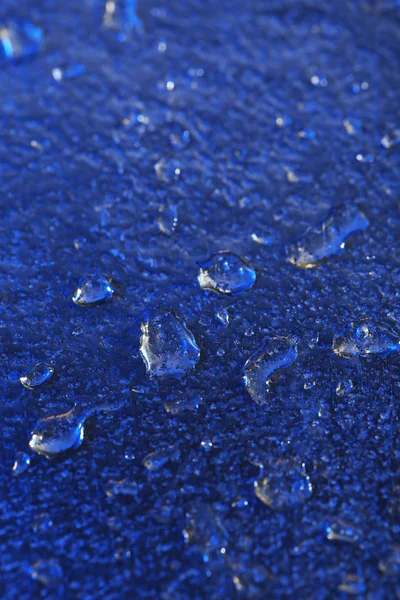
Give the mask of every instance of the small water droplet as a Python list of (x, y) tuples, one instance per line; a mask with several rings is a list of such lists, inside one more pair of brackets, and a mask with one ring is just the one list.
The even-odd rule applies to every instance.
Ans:
[(52, 365), (44, 363), (38, 363), (24, 375), (19, 378), (22, 385), (28, 389), (33, 389), (41, 385), (50, 379), (54, 373), (54, 368)]
[(305, 381), (303, 385), (304, 390), (309, 390), (314, 388), (316, 384), (315, 380), (313, 380), (309, 379)]
[(32, 565), (30, 569), (31, 576), (34, 580), (38, 581), (43, 585), (47, 587), (55, 587), (60, 585), (62, 581), (63, 577), (63, 570), (57, 559), (49, 559), (47, 560), (40, 560)]
[(106, 495), (110, 497), (121, 496), (130, 496), (135, 497), (138, 495), (139, 487), (138, 483), (134, 481), (126, 479), (121, 480), (117, 481), (110, 480), (107, 485), (106, 490)]
[(287, 249), (287, 257), (288, 261), (297, 266), (304, 268), (311, 268), (316, 266), (324, 260), (338, 253), (344, 248), (345, 242), (351, 235), (364, 230), (368, 227), (369, 222), (365, 215), (360, 211), (358, 207), (351, 205), (343, 205), (332, 209), (325, 219), (315, 226), (310, 228), (298, 242)]
[[(38, 27), (26, 21), (10, 21), (6, 23), (0, 23), (0, 49), (5, 59), (9, 61), (20, 61), (37, 55), (41, 50), (43, 42), (43, 31)], [(2, 57), (0, 52), (0, 61)]]
[(215, 292), (228, 295), (241, 293), (251, 288), (254, 284), (256, 280), (256, 273), (253, 267), (238, 256), (228, 251), (221, 251), (211, 257), (209, 261), (202, 266), (199, 273), (198, 280), (201, 287), (206, 290), (211, 290)]
[(142, 331), (140, 351), (150, 376), (163, 377), (180, 377), (196, 365), (200, 357), (200, 350), (193, 335), (184, 322), (176, 315), (171, 310), (163, 314), (157, 315), (147, 321), (143, 322), (141, 327)]
[(182, 413), (186, 411), (190, 411), (192, 412), (198, 410), (201, 404), (201, 397), (197, 395), (188, 392), (185, 398), (165, 401), (164, 405), (166, 412), (172, 415), (177, 415)]
[(255, 494), (261, 501), (272, 509), (277, 510), (281, 510), (295, 506), (304, 503), (311, 497), (313, 490), (311, 481), (305, 470), (305, 466), (295, 459), (281, 459), (283, 460), (269, 461), (265, 466), (265, 475), (255, 482)]
[(31, 456), (30, 455), (26, 453), (21, 451), (16, 454), (16, 457), (13, 466), (13, 474), (17, 476), (21, 475), (23, 473), (29, 468), (31, 460)]
[(327, 539), (333, 541), (344, 542), (352, 544), (358, 542), (362, 537), (362, 532), (351, 524), (340, 519), (338, 520), (330, 520), (326, 526), (326, 531)]
[(73, 299), (74, 303), (83, 306), (99, 303), (103, 301), (108, 300), (112, 297), (114, 290), (107, 278), (103, 275), (92, 274), (82, 279), (72, 299)]
[(246, 362), (243, 368), (244, 374), (243, 378), (246, 388), (253, 400), (259, 404), (265, 404), (270, 385), (270, 378), (276, 373), (291, 366), (298, 357), (297, 342), (292, 338), (277, 337), (265, 341), (249, 358)]
[[(55, 81), (69, 80), (78, 78), (86, 72), (85, 66), (79, 63), (75, 63), (77, 64), (66, 65), (62, 67), (57, 67), (52, 69), (52, 75)], [(79, 248), (79, 242), (78, 245)]]
[(158, 470), (162, 467), (168, 462), (174, 462), (178, 461), (181, 455), (180, 451), (174, 446), (170, 446), (151, 453), (146, 456), (143, 461), (144, 466), (150, 471), (154, 472)]
[(33, 519), (31, 525), (32, 529), (36, 534), (36, 532), (45, 531), (51, 528), (53, 524), (53, 522), (49, 514), (45, 512), (38, 515)]
[(385, 356), (389, 354), (400, 350), (400, 335), (383, 323), (378, 322), (365, 321), (361, 323), (352, 323), (347, 330), (334, 336), (332, 346), (333, 352), (345, 358), (367, 357), (371, 355)]
[(354, 388), (353, 383), (351, 379), (347, 380), (339, 381), (336, 387), (336, 394), (339, 396), (344, 396), (352, 392)]
[(163, 205), (160, 209), (160, 214), (157, 220), (157, 223), (160, 230), (163, 233), (170, 236), (174, 233), (177, 227), (178, 223), (178, 212), (177, 208), (175, 204), (169, 203), (171, 204)]
[(162, 158), (154, 165), (154, 169), (158, 179), (166, 183), (171, 183), (180, 179), (182, 173), (181, 170), (181, 164), (178, 160), (171, 158)]
[[(115, 30), (121, 33), (121, 34), (126, 33), (133, 29), (142, 30), (143, 24), (137, 12), (138, 8), (138, 0), (106, 0), (103, 18), (103, 23), (106, 28)], [(120, 37), (121, 41), (125, 41), (125, 37)]]
[(216, 312), (216, 316), (224, 326), (228, 326), (230, 321), (230, 316), (228, 310), (225, 308), (221, 308)]
[(338, 587), (339, 590), (351, 595), (358, 595), (365, 594), (367, 588), (364, 579), (353, 574), (348, 574), (350, 575), (346, 575), (342, 582)]

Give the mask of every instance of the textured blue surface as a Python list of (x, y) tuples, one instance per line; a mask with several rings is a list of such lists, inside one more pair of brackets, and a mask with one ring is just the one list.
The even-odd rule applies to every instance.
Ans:
[[(0, 10), (0, 124), (1, 294), (0, 597), (5, 600), (159, 598), (164, 599), (322, 599), (356, 597), (381, 600), (400, 598), (400, 507), (399, 434), (400, 356), (397, 351), (400, 314), (399, 282), (400, 6), (393, 0), (348, 1), (234, 0), (106, 1), (102, 0), (2, 0)], [(200, 361), (180, 379), (150, 378), (140, 354), (141, 323), (147, 315), (172, 310), (180, 317), (200, 347)], [(290, 249), (326, 226), (328, 211), (347, 204), (360, 208), (370, 226), (349, 237), (343, 250), (333, 229), (327, 230), (335, 251), (323, 249), (323, 263), (306, 269), (288, 261)], [(87, 418), (82, 446), (52, 459), (28, 453), (32, 431), (38, 420), (68, 412), (75, 403)], [(264, 403), (256, 404), (243, 384), (243, 364), (276, 336), (297, 339), (298, 359), (273, 376)], [(220, 250), (230, 250), (256, 269), (256, 284), (239, 295), (217, 295), (198, 286), (199, 268)], [(78, 306), (72, 299), (80, 281), (92, 273), (104, 274), (114, 294), (95, 306)], [(54, 366), (53, 377), (35, 389), (26, 389), (19, 380), (39, 362)], [(362, 351), (351, 360), (332, 351), (333, 338), (341, 343), (343, 332), (355, 332)]]

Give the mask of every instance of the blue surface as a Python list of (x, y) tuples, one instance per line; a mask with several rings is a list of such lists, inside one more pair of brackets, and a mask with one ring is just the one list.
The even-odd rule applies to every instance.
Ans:
[[(1, 346), (2, 360), (0, 494), (0, 597), (5, 600), (158, 598), (167, 599), (394, 599), (400, 597), (400, 524), (399, 435), (400, 356), (397, 351), (400, 313), (399, 284), (400, 6), (395, 1), (181, 0), (139, 2), (92, 0), (2, 0), (0, 10), (0, 72)], [(200, 347), (200, 361), (179, 379), (150, 378), (140, 354), (141, 323), (148, 315), (173, 309)], [(322, 228), (331, 209), (348, 204), (361, 210), (370, 224), (343, 242), (329, 229), (335, 252), (323, 248), (324, 261), (307, 269), (287, 261), (289, 249)], [(76, 403), (86, 420), (82, 446), (51, 459), (29, 452), (30, 434), (40, 419), (67, 413)], [(243, 365), (275, 336), (297, 339), (298, 359), (273, 375), (263, 405), (253, 401), (243, 382)], [(221, 249), (235, 253), (256, 270), (256, 284), (237, 295), (217, 295), (198, 286), (199, 268)], [(80, 282), (93, 273), (104, 274), (113, 292), (106, 302), (80, 307), (72, 299)], [(26, 389), (18, 379), (40, 362), (54, 366), (54, 376), (35, 389)], [(356, 330), (361, 349), (352, 360), (334, 353), (332, 341)], [(388, 330), (391, 355), (381, 346)], [(355, 227), (346, 222), (338, 236)]]

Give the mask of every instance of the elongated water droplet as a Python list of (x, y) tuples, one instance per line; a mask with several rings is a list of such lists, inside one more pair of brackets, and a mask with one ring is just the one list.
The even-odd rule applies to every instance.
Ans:
[(352, 544), (358, 542), (362, 537), (362, 532), (357, 528), (355, 526), (340, 519), (338, 520), (330, 520), (326, 526), (326, 535), (328, 540), (340, 542), (344, 542)]
[(30, 455), (26, 453), (21, 451), (16, 454), (15, 460), (13, 466), (13, 473), (15, 476), (19, 476), (23, 473), (29, 468), (31, 460), (31, 456)]
[(280, 510), (292, 507), (305, 502), (311, 497), (313, 490), (311, 481), (305, 470), (305, 466), (298, 461), (293, 459), (284, 459), (282, 460), (271, 461), (265, 465), (265, 475), (255, 482), (255, 494), (261, 501), (272, 509), (276, 510)]
[(186, 411), (197, 411), (201, 404), (201, 397), (195, 394), (188, 392), (184, 398), (178, 399), (168, 400), (164, 402), (164, 405), (166, 412), (172, 415), (177, 415), (182, 413)]
[(174, 233), (177, 227), (178, 223), (178, 211), (176, 205), (172, 203), (168, 203), (170, 204), (165, 205), (160, 208), (160, 214), (157, 220), (157, 223), (160, 230), (163, 233), (170, 236)]
[(322, 261), (333, 255), (338, 254), (344, 247), (346, 239), (358, 232), (365, 230), (368, 226), (369, 222), (365, 215), (355, 205), (342, 205), (332, 209), (325, 219), (317, 225), (309, 229), (297, 243), (287, 249), (287, 255), (288, 261), (297, 266), (305, 268), (311, 268), (316, 266)]
[(276, 373), (291, 366), (298, 357), (297, 342), (294, 338), (277, 337), (265, 341), (249, 358), (246, 362), (243, 368), (244, 374), (243, 378), (246, 388), (253, 400), (259, 404), (265, 404), (270, 385), (270, 378)]
[(106, 495), (110, 497), (123, 496), (131, 496), (136, 497), (140, 489), (138, 483), (134, 481), (125, 479), (118, 481), (114, 481), (112, 480), (108, 482), (106, 490)]
[(170, 311), (160, 315), (157, 315), (149, 320), (142, 323), (142, 331), (140, 351), (147, 368), (148, 373), (152, 376), (161, 377), (182, 377), (186, 371), (194, 367), (200, 358), (200, 350), (193, 335), (184, 322)]
[(228, 326), (230, 321), (230, 316), (228, 310), (225, 308), (221, 308), (221, 309), (217, 311), (216, 316), (219, 320), (224, 326)]
[(333, 352), (345, 358), (367, 357), (372, 355), (385, 356), (394, 352), (400, 351), (400, 335), (384, 323), (378, 322), (374, 323), (368, 320), (364, 320), (358, 322), (352, 323), (348, 329), (334, 337), (332, 345)]
[(238, 256), (228, 251), (221, 251), (210, 258), (200, 269), (198, 280), (201, 287), (206, 290), (210, 290), (222, 294), (231, 295), (243, 292), (251, 288), (254, 284), (256, 280), (256, 273), (253, 267)]
[(103, 275), (92, 274), (82, 279), (72, 299), (76, 304), (84, 306), (98, 303), (103, 301), (108, 300), (112, 297), (114, 290), (107, 278)]
[(0, 23), (0, 62), (2, 57), (9, 61), (17, 61), (32, 57), (38, 54), (42, 48), (43, 40), (43, 31), (38, 27), (26, 21), (10, 21), (6, 23)]
[(20, 381), (25, 388), (29, 389), (33, 389), (41, 385), (50, 379), (54, 373), (54, 366), (44, 363), (37, 363), (34, 367), (23, 376), (20, 377)]
[(168, 462), (174, 462), (180, 459), (180, 450), (173, 446), (170, 446), (151, 453), (144, 458), (143, 463), (146, 468), (151, 471), (157, 471)]

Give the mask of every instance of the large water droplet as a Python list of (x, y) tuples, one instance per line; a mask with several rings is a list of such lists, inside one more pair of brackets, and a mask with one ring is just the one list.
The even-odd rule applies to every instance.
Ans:
[(0, 62), (3, 55), (6, 60), (13, 61), (19, 61), (37, 55), (41, 50), (43, 42), (43, 31), (38, 27), (26, 21), (11, 21), (6, 23), (0, 23)]
[(243, 367), (244, 375), (243, 379), (247, 390), (255, 402), (262, 404), (266, 402), (267, 394), (269, 390), (271, 377), (276, 373), (291, 366), (298, 357), (297, 342), (294, 338), (280, 337), (276, 337), (265, 341), (249, 358)]
[(240, 293), (249, 289), (253, 286), (256, 280), (256, 273), (253, 267), (238, 256), (228, 251), (221, 251), (210, 258), (200, 269), (198, 279), (200, 286), (204, 289), (227, 295)]
[(293, 459), (285, 459), (281, 460), (271, 461), (265, 465), (266, 474), (255, 483), (255, 494), (261, 501), (272, 509), (276, 510), (280, 510), (296, 506), (305, 502), (311, 497), (313, 490), (311, 481), (306, 472), (304, 465)]
[(151, 471), (157, 471), (168, 462), (172, 461), (173, 462), (179, 460), (181, 454), (179, 449), (174, 446), (170, 446), (151, 453), (144, 458), (143, 463), (146, 468)]
[(72, 299), (76, 304), (84, 306), (98, 303), (110, 299), (115, 292), (107, 278), (103, 275), (92, 274), (82, 279)]
[(334, 337), (332, 345), (333, 352), (345, 358), (366, 357), (372, 355), (385, 356), (394, 352), (400, 351), (400, 335), (385, 324), (380, 322), (374, 323), (368, 320), (352, 323), (348, 329)]
[(368, 226), (369, 222), (365, 215), (355, 205), (341, 205), (341, 206), (333, 208), (324, 220), (315, 226), (310, 228), (298, 242), (287, 249), (287, 255), (289, 262), (303, 268), (311, 268), (316, 266), (322, 261), (333, 255), (338, 254), (344, 247), (346, 239), (358, 232), (365, 230)]
[(47, 381), (51, 378), (54, 372), (54, 366), (44, 363), (37, 363), (33, 368), (28, 371), (25, 375), (20, 377), (20, 381), (24, 387), (29, 389), (33, 389), (41, 385)]
[(84, 426), (85, 420), (94, 412), (91, 410), (85, 410), (76, 404), (71, 410), (65, 413), (44, 418), (39, 421), (32, 432), (29, 445), (35, 452), (50, 457), (66, 451), (72, 449), (78, 448), (82, 443), (84, 435)]
[(200, 350), (193, 335), (184, 322), (174, 313), (170, 311), (155, 316), (147, 321), (143, 322), (141, 327), (142, 331), (140, 351), (147, 368), (147, 372), (152, 376), (161, 377), (181, 377), (190, 369), (196, 365), (200, 357)]
[(13, 466), (13, 474), (17, 476), (21, 475), (23, 473), (29, 468), (31, 460), (31, 456), (30, 455), (22, 451), (17, 453)]

